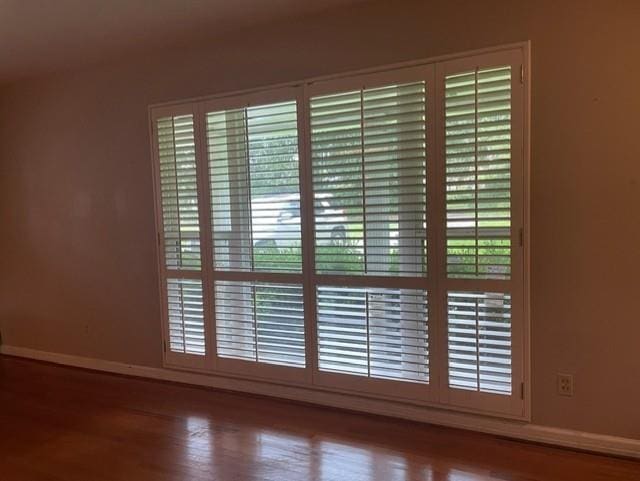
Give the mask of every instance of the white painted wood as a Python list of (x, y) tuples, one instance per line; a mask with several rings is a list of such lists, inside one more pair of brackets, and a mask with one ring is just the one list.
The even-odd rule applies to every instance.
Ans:
[(311, 143), (310, 138), (311, 131), (309, 106), (307, 101), (308, 95), (308, 86), (303, 84), (301, 95), (298, 101), (298, 133), (299, 155), (302, 247), (302, 271), (307, 275), (303, 275), (303, 286), (305, 321), (306, 370), (306, 384), (311, 386), (314, 382), (314, 375), (317, 371), (318, 365), (316, 293), (316, 289), (314, 281), (315, 269), (315, 244), (313, 240), (315, 227), (314, 222), (314, 201), (312, 185)]
[(640, 459), (640, 440), (540, 425), (524, 422), (416, 406), (404, 403), (373, 399), (361, 396), (344, 394), (229, 377), (215, 376), (128, 364), (117, 362), (42, 351), (16, 346), (1, 345), (0, 354), (48, 362), (68, 366), (98, 371), (178, 383), (210, 387), (216, 389), (244, 392), (314, 404), (392, 417), (497, 435), (520, 440), (529, 441), (611, 455)]
[(215, 350), (216, 329), (214, 313), (215, 309), (215, 299), (209, 293), (213, 292), (214, 284), (211, 268), (214, 262), (211, 240), (211, 218), (208, 159), (206, 141), (206, 123), (205, 114), (201, 104), (197, 104), (195, 111), (195, 136), (198, 189), (199, 220), (200, 226), (201, 266), (201, 274), (203, 286), (203, 296), (206, 350), (204, 362), (207, 369), (217, 369)]
[(523, 274), (522, 278), (523, 288), (523, 359), (524, 418), (531, 421), (531, 335), (530, 280), (531, 271), (530, 250), (530, 234), (531, 230), (530, 213), (531, 206), (530, 197), (531, 162), (530, 141), (531, 103), (531, 56), (530, 41), (521, 46), (522, 56), (524, 90), (523, 91), (523, 131), (522, 154), (523, 170), (522, 186), (523, 230), (522, 241), (523, 245), (522, 252)]

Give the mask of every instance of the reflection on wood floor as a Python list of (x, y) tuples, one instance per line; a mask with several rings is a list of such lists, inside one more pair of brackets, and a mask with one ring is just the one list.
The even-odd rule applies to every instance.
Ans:
[(0, 356), (0, 479), (4, 481), (149, 481), (177, 480), (264, 481), (472, 481), (480, 480), (554, 481), (640, 480), (640, 463), (517, 442), (469, 432), (290, 403), (282, 401), (90, 372)]

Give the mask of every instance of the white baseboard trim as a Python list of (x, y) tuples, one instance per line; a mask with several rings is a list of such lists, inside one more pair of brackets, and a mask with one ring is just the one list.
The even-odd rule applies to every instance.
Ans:
[(368, 413), (389, 416), (421, 422), (497, 435), (519, 440), (529, 441), (594, 452), (640, 459), (640, 440), (551, 427), (516, 421), (505, 420), (432, 408), (419, 407), (391, 401), (378, 400), (351, 395), (313, 391), (305, 388), (275, 385), (271, 383), (184, 372), (161, 368), (155, 368), (43, 351), (13, 346), (1, 345), (0, 354), (50, 362), (62, 365), (145, 378), (269, 396)]

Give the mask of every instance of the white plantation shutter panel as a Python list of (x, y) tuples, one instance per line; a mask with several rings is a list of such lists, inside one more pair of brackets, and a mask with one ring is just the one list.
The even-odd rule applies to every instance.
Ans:
[(449, 382), (452, 387), (477, 391), (502, 394), (512, 394), (511, 365), (511, 303), (509, 294), (478, 292), (449, 292), (447, 305), (448, 327)]
[(209, 153), (214, 259), (216, 269), (235, 271), (278, 271), (301, 272), (301, 234), (299, 173), (296, 102), (284, 103), (207, 113), (207, 138)]
[[(482, 69), (446, 76), (445, 90), (447, 245), (447, 275), (452, 278), (509, 278), (511, 269), (510, 179), (511, 143), (511, 67)], [(484, 292), (449, 292), (447, 305), (448, 325), (449, 385), (455, 388), (511, 395), (511, 374), (510, 309), (508, 295)], [(505, 312), (492, 312), (497, 309)]]
[[(428, 70), (419, 69), (403, 72), (401, 76), (363, 77), (360, 89), (340, 88), (339, 84), (316, 87), (327, 91), (312, 96), (309, 103), (311, 171), (313, 194), (316, 284), (316, 324), (318, 370), (322, 373), (355, 376), (371, 380), (359, 385), (365, 389), (393, 391), (388, 381), (400, 381), (404, 385), (398, 392), (408, 392), (407, 384), (426, 385), (430, 381), (428, 303), (425, 282), (427, 271), (427, 129), (430, 114), (427, 110)], [(376, 285), (362, 284), (367, 277), (376, 279)]]
[(514, 112), (521, 112), (521, 86), (518, 81), (520, 67), (517, 56), (508, 54), (501, 57), (497, 55), (444, 63), (440, 80), (443, 94), (442, 127), (444, 146), (445, 223), (444, 234), (443, 284), (446, 291), (447, 377), (451, 403), (491, 410), (522, 413), (523, 405), (520, 396), (522, 376), (522, 267), (521, 246), (514, 244), (522, 217), (518, 210), (522, 208), (520, 185), (514, 181), (514, 175), (521, 175), (521, 118)]
[(511, 67), (484, 69), (446, 76), (445, 97), (447, 220), (447, 272), (449, 277), (472, 278), (509, 278), (511, 270), (511, 204), (510, 200), (511, 182)]
[(198, 280), (184, 279), (167, 279), (169, 334), (169, 347), (172, 352), (199, 355), (206, 355), (205, 338), (203, 297), (202, 282)]
[(163, 260), (161, 267), (161, 282), (163, 293), (165, 346), (169, 363), (183, 366), (202, 367), (207, 354), (205, 313), (202, 274), (199, 198), (195, 116), (191, 105), (174, 109), (164, 109), (162, 113), (154, 118), (155, 166), (159, 217), (161, 256)]
[[(297, 101), (288, 100), (229, 109), (206, 109), (206, 136), (208, 156), (214, 267), (214, 292), (217, 354), (221, 358), (300, 368), (305, 368), (305, 338), (302, 287), (302, 242), (300, 202)], [(286, 283), (280, 282), (279, 274), (289, 276)], [(256, 275), (267, 276), (267, 281), (259, 281)], [(227, 274), (235, 277), (225, 280)]]
[(427, 314), (427, 304), (426, 291), (401, 289), (319, 286), (317, 292), (319, 369), (365, 376), (375, 378), (425, 382), (429, 381)]
[(299, 367), (305, 367), (304, 319), (302, 289), (299, 285), (276, 284), (253, 282), (218, 281), (215, 288), (217, 333), (217, 344), (219, 356), (242, 359)]
[(316, 268), (319, 273), (406, 276), (423, 276), (426, 271), (426, 174), (425, 81), (415, 83), (320, 96), (311, 99), (311, 139), (315, 220)]
[(157, 143), (159, 164), (160, 186), (165, 263), (167, 268), (176, 269), (199, 270), (201, 265), (198, 211), (198, 194), (196, 174), (194, 123), (193, 115), (182, 115), (162, 118), (156, 120)]

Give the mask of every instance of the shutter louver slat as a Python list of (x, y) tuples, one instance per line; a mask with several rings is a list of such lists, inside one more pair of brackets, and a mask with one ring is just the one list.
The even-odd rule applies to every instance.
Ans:
[(194, 127), (193, 115), (158, 118), (156, 123), (160, 180), (160, 195), (163, 224), (164, 254), (166, 267), (172, 269), (199, 270), (201, 265), (200, 254), (200, 241), (195, 152)]
[(511, 67), (475, 71), (448, 76), (445, 80), (446, 194), (447, 273), (449, 278), (486, 278), (509, 279), (511, 271), (511, 198), (510, 193), (511, 171)]
[(319, 96), (311, 99), (311, 146), (315, 220), (316, 270), (324, 274), (362, 274), (400, 276), (424, 276), (426, 271), (426, 171), (425, 82)]
[(366, 376), (375, 378), (427, 383), (429, 379), (427, 313), (427, 303), (426, 292), (422, 290), (352, 287), (318, 286), (317, 297), (319, 370)]
[(301, 368), (305, 367), (305, 343), (302, 287), (298, 285), (265, 283), (246, 281), (215, 281), (217, 347), (219, 356)]
[(198, 280), (182, 279), (167, 279), (167, 299), (169, 330), (169, 348), (171, 352), (204, 356), (206, 351), (205, 340), (203, 299), (202, 282)]
[(510, 395), (512, 391), (511, 374), (511, 298), (509, 294), (484, 292), (448, 292), (448, 337), (449, 385), (454, 388), (506, 395)]
[(207, 140), (209, 156), (213, 240), (215, 269), (229, 271), (301, 272), (301, 232), (296, 102), (290, 102), (207, 113)]

